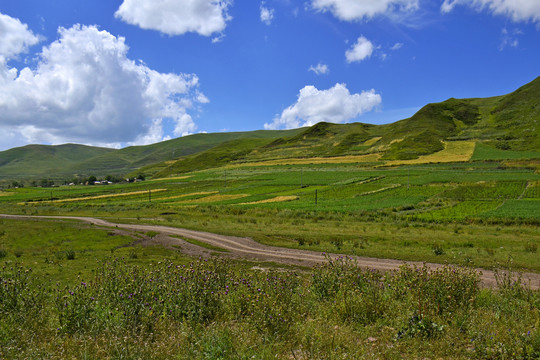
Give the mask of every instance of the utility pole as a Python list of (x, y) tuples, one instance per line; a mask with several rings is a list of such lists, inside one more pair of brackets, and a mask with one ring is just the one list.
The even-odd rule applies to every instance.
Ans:
[(317, 205), (318, 200), (318, 196), (317, 189), (315, 191), (315, 205)]
[(150, 188), (148, 194), (149, 198), (149, 202), (151, 202), (151, 190)]

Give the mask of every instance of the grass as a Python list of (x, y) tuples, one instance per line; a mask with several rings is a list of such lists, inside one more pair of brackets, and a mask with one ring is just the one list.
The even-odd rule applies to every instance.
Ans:
[(374, 358), (421, 358), (428, 357), (462, 359), (533, 359), (540, 355), (539, 315), (535, 309), (540, 293), (510, 282), (507, 273), (501, 273), (495, 290), (479, 290), (477, 274), (464, 268), (446, 267), (435, 270), (405, 267), (391, 274), (360, 270), (347, 258), (332, 259), (308, 272), (247, 270), (243, 265), (215, 259), (184, 263), (173, 261), (150, 262), (145, 265), (129, 263), (121, 259), (108, 258), (94, 263), (94, 276), (87, 278), (82, 276), (71, 282), (43, 284), (27, 266), (1, 267), (0, 326), (0, 356), (7, 359), (36, 357), (139, 358), (165, 359), (174, 358), (209, 359)]
[(540, 158), (540, 152), (536, 151), (515, 151), (498, 149), (492, 146), (479, 142), (474, 150), (474, 154), (472, 155), (471, 160), (475, 161), (480, 160), (507, 160), (530, 159), (536, 159)]
[[(527, 242), (539, 243), (537, 207), (539, 175), (532, 169), (503, 168), (497, 163), (471, 162), (378, 168), (364, 167), (352, 164), (282, 165), (211, 169), (189, 173), (187, 178), (152, 181), (122, 185), (61, 187), (53, 189), (33, 188), (12, 189), (0, 198), (0, 212), (41, 215), (76, 215), (105, 217), (114, 221), (155, 223), (232, 235), (251, 237), (266, 244), (377, 257), (462, 264), (468, 263), (489, 268), (512, 257), (517, 268), (539, 271), (540, 265), (534, 254), (523, 250)], [(451, 246), (456, 242), (453, 231), (455, 222), (466, 228), (459, 235), (463, 241), (472, 243), (474, 247), (463, 249)], [(432, 248), (439, 244), (444, 250), (444, 255), (435, 255)], [(50, 199), (88, 199), (83, 201), (50, 202)], [(495, 230), (502, 226), (513, 231), (503, 233)], [(150, 190), (153, 195), (151, 201), (147, 195)], [(8, 249), (11, 257), (14, 249)]]
[[(501, 273), (496, 290), (480, 289), (470, 266), (498, 269), (511, 261), (513, 269), (540, 272), (537, 206), (539, 176), (534, 170), (501, 168), (498, 163), (479, 163), (418, 165), (386, 168), (361, 167), (354, 163), (340, 164), (249, 166), (191, 172), (187, 178), (100, 187), (81, 186), (50, 189), (32, 188), (12, 189), (0, 198), (0, 213), (97, 216), (117, 222), (150, 223), (249, 237), (265, 244), (325, 252), (453, 264), (465, 267), (445, 267), (434, 272), (424, 268), (404, 268), (391, 274), (360, 270), (347, 258), (331, 260), (319, 267), (297, 271), (247, 262), (230, 262), (217, 259), (196, 261), (163, 247), (137, 245), (145, 237), (155, 237), (153, 232), (131, 236), (74, 221), (0, 219), (0, 287), (0, 358), (155, 358), (226, 359), (393, 358), (534, 359), (540, 355), (538, 292), (515, 284)], [(219, 255), (225, 250), (184, 238)], [(87, 198), (83, 201), (50, 202), (50, 197), (60, 199)], [(147, 192), (166, 188), (148, 200)]]

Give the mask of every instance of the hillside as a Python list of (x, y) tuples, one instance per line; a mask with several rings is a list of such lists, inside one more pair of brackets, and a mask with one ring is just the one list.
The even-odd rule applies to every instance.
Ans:
[[(452, 98), (440, 103), (427, 104), (410, 118), (384, 125), (319, 123), (311, 127), (291, 130), (197, 134), (150, 145), (129, 147), (120, 150), (99, 148), (71, 144), (56, 146), (31, 145), (0, 152), (0, 179), (50, 177), (59, 179), (77, 174), (103, 176), (107, 174), (127, 174), (141, 171), (151, 176), (159, 177), (228, 164), (249, 163), (282, 159), (375, 155), (382, 163), (393, 164), (397, 161), (412, 161), (453, 149), (467, 149), (468, 153), (459, 153), (455, 161), (475, 160), (505, 159), (538, 158), (540, 146), (538, 123), (540, 116), (540, 77), (509, 94), (488, 98), (458, 99)], [(472, 154), (475, 149), (481, 150), (482, 156)]]
[(57, 179), (69, 178), (78, 175), (89, 175), (104, 176), (109, 174), (123, 175), (141, 168), (141, 167), (203, 152), (225, 142), (247, 138), (252, 139), (274, 139), (296, 133), (296, 129), (285, 131), (260, 131), (202, 134), (196, 134), (145, 146), (134, 146), (121, 149), (113, 149), (71, 144), (53, 146), (43, 145), (30, 145), (11, 149), (0, 153), (0, 179), (48, 178)]

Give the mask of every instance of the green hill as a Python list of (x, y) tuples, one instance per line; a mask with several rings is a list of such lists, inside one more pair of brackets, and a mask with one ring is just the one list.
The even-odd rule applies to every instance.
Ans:
[(55, 146), (31, 145), (0, 152), (0, 179), (45, 177), (59, 179), (79, 174), (102, 176), (109, 174), (123, 175), (141, 171), (151, 176), (164, 176), (196, 170), (221, 166), (231, 162), (256, 162), (281, 159), (344, 156), (378, 154), (381, 161), (411, 160), (441, 151), (447, 147), (449, 141), (474, 141), (479, 152), (470, 158), (474, 160), (539, 158), (540, 140), (538, 125), (540, 114), (540, 77), (507, 95), (488, 98), (456, 99), (452, 98), (440, 103), (427, 104), (410, 118), (384, 125), (319, 123), (311, 127), (291, 130), (197, 134), (145, 146), (135, 146), (117, 150), (70, 144)]

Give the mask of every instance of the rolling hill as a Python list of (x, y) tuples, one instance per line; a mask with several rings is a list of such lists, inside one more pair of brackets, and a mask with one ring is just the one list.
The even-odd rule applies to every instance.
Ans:
[[(393, 164), (397, 161), (420, 161), (425, 158), (437, 161), (433, 155), (456, 149), (468, 149), (469, 153), (455, 159), (489, 160), (491, 153), (497, 159), (540, 158), (540, 134), (538, 128), (538, 121), (540, 117), (540, 77), (509, 94), (488, 98), (456, 99), (452, 98), (440, 103), (427, 104), (410, 118), (384, 125), (372, 125), (359, 123), (343, 124), (319, 123), (311, 127), (289, 130), (197, 134), (145, 146), (135, 146), (122, 149), (109, 149), (70, 144), (55, 146), (31, 145), (0, 152), (0, 179), (47, 178), (60, 179), (77, 175), (89, 175), (104, 176), (108, 174), (121, 175), (141, 171), (149, 175), (158, 177), (230, 164), (244, 164), (287, 159), (376, 155), (376, 159), (382, 163)], [(475, 149), (482, 150), (482, 156), (472, 156)]]

